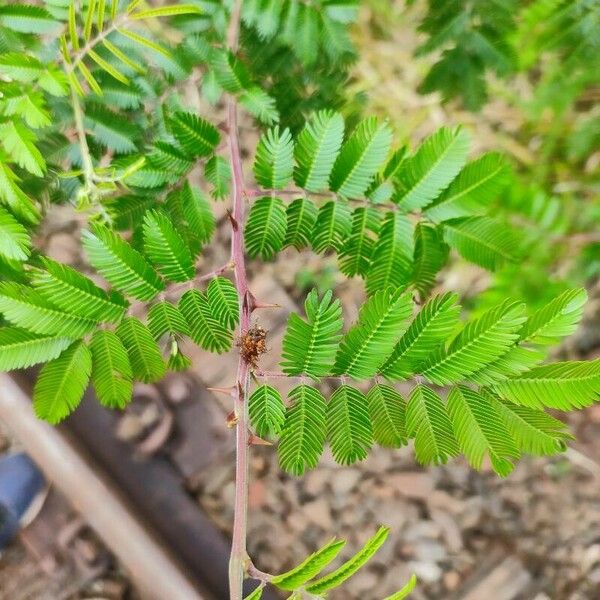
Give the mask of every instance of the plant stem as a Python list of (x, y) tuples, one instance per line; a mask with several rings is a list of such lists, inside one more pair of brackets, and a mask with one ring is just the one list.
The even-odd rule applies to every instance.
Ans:
[[(237, 420), (236, 431), (236, 468), (234, 518), (229, 573), (230, 600), (242, 600), (244, 574), (248, 556), (246, 551), (248, 483), (249, 439), (247, 396), (250, 366), (240, 353), (235, 390), (234, 407)], [(231, 243), (231, 259), (234, 265), (235, 282), (240, 304), (240, 321), (239, 332), (242, 334), (250, 328), (250, 316), (252, 308), (251, 294), (248, 289), (245, 265), (243, 228), (245, 215), (243, 170), (239, 144), (237, 116), (237, 104), (234, 96), (230, 95), (227, 98), (227, 113), (228, 143), (232, 173), (232, 195), (233, 205), (231, 217), (232, 232)], [(241, 0), (235, 0), (232, 8), (227, 35), (227, 46), (233, 52), (237, 51), (240, 22)]]

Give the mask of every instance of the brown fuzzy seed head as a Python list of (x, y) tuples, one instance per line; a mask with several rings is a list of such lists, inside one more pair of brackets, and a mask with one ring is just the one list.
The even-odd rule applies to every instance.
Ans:
[(256, 368), (259, 357), (267, 351), (266, 340), (267, 332), (261, 327), (254, 325), (244, 334), (242, 336), (238, 343), (240, 349), (240, 353), (245, 361)]

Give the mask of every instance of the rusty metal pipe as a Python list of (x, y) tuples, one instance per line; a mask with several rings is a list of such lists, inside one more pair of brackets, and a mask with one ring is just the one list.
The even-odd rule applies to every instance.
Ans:
[(156, 600), (202, 600), (203, 597), (165, 549), (155, 540), (118, 495), (90, 465), (65, 434), (37, 419), (33, 413), (30, 399), (11, 377), (0, 373), (0, 417), (19, 439), (45, 474), (70, 501), (119, 559), (128, 571), (145, 598)]

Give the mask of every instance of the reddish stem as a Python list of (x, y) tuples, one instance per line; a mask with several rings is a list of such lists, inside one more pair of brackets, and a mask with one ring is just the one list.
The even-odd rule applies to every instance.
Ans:
[[(247, 396), (250, 366), (240, 353), (234, 396), (234, 409), (236, 420), (236, 470), (234, 516), (229, 572), (230, 600), (242, 600), (244, 575), (248, 557), (246, 549), (248, 484), (249, 438)], [(236, 98), (230, 95), (227, 99), (227, 119), (228, 143), (232, 173), (232, 196), (233, 206), (230, 220), (232, 232), (231, 243), (231, 259), (234, 265), (235, 284), (240, 302), (240, 318), (239, 333), (242, 334), (250, 328), (251, 301), (252, 297), (248, 289), (244, 250), (244, 236), (243, 232), (245, 216), (244, 193), (244, 181), (239, 141)], [(241, 0), (235, 0), (231, 14), (227, 37), (227, 46), (233, 52), (237, 51), (240, 19)]]

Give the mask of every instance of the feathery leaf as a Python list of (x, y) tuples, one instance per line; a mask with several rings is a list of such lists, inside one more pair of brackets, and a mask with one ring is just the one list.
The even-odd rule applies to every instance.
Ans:
[(447, 244), (458, 251), (463, 258), (486, 269), (494, 271), (507, 261), (516, 261), (519, 255), (520, 242), (516, 232), (504, 224), (488, 217), (472, 217), (444, 222), (444, 238)]
[(271, 258), (282, 249), (285, 238), (287, 221), (286, 216), (285, 205), (281, 199), (272, 197), (263, 197), (255, 201), (250, 210), (246, 224), (245, 237), (246, 248), (250, 257), (260, 256), (264, 261)]
[(379, 123), (376, 118), (371, 117), (364, 120), (360, 123), (342, 147), (331, 172), (330, 183), (330, 189), (347, 198), (358, 198), (363, 195), (386, 159), (391, 143), (392, 133), (387, 123)]
[(303, 562), (292, 569), (286, 572), (271, 578), (270, 582), (281, 589), (291, 591), (299, 588), (312, 579), (317, 575), (335, 559), (346, 543), (344, 540), (338, 540), (334, 538), (324, 546), (306, 558)]
[(115, 292), (106, 293), (89, 279), (71, 267), (44, 257), (42, 261), (43, 269), (34, 270), (32, 276), (32, 284), (43, 297), (65, 311), (85, 316), (89, 319), (112, 322), (119, 322), (127, 309), (128, 303), (121, 295)]
[(161, 301), (150, 308), (147, 315), (148, 327), (154, 339), (158, 341), (166, 334), (173, 336), (190, 335), (189, 325), (177, 307), (169, 302), (165, 301)]
[(9, 260), (26, 261), (31, 252), (30, 248), (31, 242), (27, 229), (18, 221), (16, 220), (10, 212), (0, 206), (0, 254)]
[(493, 385), (494, 391), (504, 398), (518, 404), (539, 409), (547, 407), (563, 410), (579, 409), (588, 406), (597, 401), (600, 391), (600, 358), (592, 361), (576, 361), (558, 362), (553, 364), (536, 367), (527, 372), (510, 379), (503, 380)]
[(518, 331), (525, 319), (524, 314), (524, 305), (507, 300), (502, 304), (487, 311), (479, 318), (468, 323), (446, 349), (442, 348), (435, 352), (423, 367), (422, 373), (430, 382), (440, 385), (456, 382), (488, 365), (504, 354), (507, 349), (514, 344), (518, 337)]
[(371, 296), (361, 308), (357, 323), (352, 326), (341, 341), (333, 370), (333, 374), (346, 374), (356, 379), (362, 379), (372, 377), (390, 354), (406, 328), (407, 321), (412, 312), (412, 300), (410, 294), (404, 294), (400, 288), (392, 293), (388, 291), (380, 291)]
[(94, 334), (90, 345), (93, 365), (91, 375), (96, 394), (101, 404), (106, 407), (123, 409), (131, 400), (133, 389), (133, 375), (127, 352), (120, 339), (114, 332), (106, 330), (97, 330)]
[(318, 192), (326, 188), (335, 161), (340, 150), (344, 133), (344, 120), (340, 114), (324, 110), (316, 113), (307, 122), (297, 139), (294, 155), (297, 165), (294, 174), (295, 183), (300, 187), (313, 192)]
[(158, 292), (164, 289), (164, 283), (140, 253), (135, 250), (125, 241), (115, 233), (103, 225), (95, 224), (90, 231), (84, 231), (82, 235), (83, 239), (82, 243), (90, 263), (106, 280), (119, 290), (140, 300), (148, 301), (155, 297)]
[(423, 385), (418, 385), (412, 390), (406, 409), (406, 429), (409, 436), (415, 438), (415, 452), (418, 462), (422, 464), (438, 464), (447, 462), (448, 458), (459, 455), (459, 448), (453, 433), (452, 424), (446, 412), (446, 407), (438, 395), (429, 388)]
[(365, 459), (372, 445), (373, 435), (368, 409), (368, 403), (364, 394), (358, 390), (348, 385), (342, 385), (335, 390), (329, 401), (327, 408), (327, 434), (334, 458), (339, 464), (346, 465)]
[(282, 469), (297, 476), (302, 475), (307, 468), (315, 468), (323, 451), (326, 434), (326, 415), (327, 405), (323, 396), (318, 390), (307, 385), (300, 385), (289, 391), (288, 398), (291, 403), (286, 412), (285, 422), (280, 437), (278, 448), (279, 462)]
[(286, 236), (284, 242), (284, 247), (292, 246), (299, 250), (303, 249), (309, 245), (311, 241), (312, 235), (317, 218), (318, 211), (314, 203), (307, 198), (297, 198), (290, 203), (286, 210), (287, 219)]
[(413, 268), (413, 226), (406, 216), (396, 212), (388, 212), (385, 217), (380, 230), (379, 237), (376, 243), (372, 254), (371, 265), (367, 273), (366, 284), (367, 291), (370, 295), (379, 290), (383, 290), (389, 287), (398, 288), (406, 285), (410, 279)]
[(307, 375), (314, 378), (318, 378), (329, 373), (333, 364), (341, 336), (342, 320), (342, 308), (339, 300), (332, 300), (332, 290), (327, 291), (320, 301), (317, 292), (314, 288), (308, 295), (305, 301), (306, 322), (295, 313), (289, 315), (286, 332), (283, 341), (282, 360), (282, 370), (289, 375)]
[(380, 369), (380, 374), (393, 381), (407, 378), (418, 370), (430, 355), (455, 329), (459, 318), (460, 308), (457, 304), (457, 294), (447, 293), (431, 298), (420, 311), (400, 340), (393, 352)]
[(407, 444), (407, 438), (405, 421), (406, 401), (395, 389), (388, 385), (376, 384), (368, 392), (367, 399), (370, 417), (372, 423), (374, 440), (381, 446), (393, 448), (400, 447)]
[(41, 370), (33, 390), (33, 404), (36, 416), (53, 424), (60, 422), (78, 406), (88, 385), (92, 367), (92, 358), (90, 350), (81, 340), (74, 343), (57, 358), (46, 364)]
[(340, 199), (328, 201), (320, 207), (314, 227), (311, 238), (312, 247), (314, 251), (320, 253), (331, 250), (339, 251), (343, 245), (351, 231), (352, 223), (352, 219), (350, 209), (347, 202)]
[(458, 176), (434, 203), (426, 207), (425, 212), (426, 216), (436, 222), (481, 214), (508, 184), (510, 171), (504, 157), (497, 153), (491, 152), (485, 154), (478, 159), (467, 164), (461, 171)]
[(137, 379), (145, 383), (151, 383), (160, 380), (165, 374), (166, 366), (161, 356), (160, 351), (149, 329), (137, 319), (128, 316), (118, 325), (116, 333), (126, 350), (128, 355), (133, 375)]
[(179, 282), (189, 281), (195, 276), (195, 270), (191, 253), (189, 248), (167, 215), (157, 210), (151, 210), (146, 213), (143, 223), (143, 233), (145, 253), (166, 278), (172, 281)]
[(510, 459), (519, 458), (520, 454), (511, 437), (494, 406), (488, 399), (475, 391), (464, 386), (456, 386), (450, 391), (447, 402), (447, 410), (451, 420), (456, 438), (470, 465), (477, 470), (481, 469), (484, 456), (487, 452), (494, 470), (501, 476), (506, 477), (515, 466)]
[(380, 212), (374, 207), (359, 207), (352, 212), (352, 227), (350, 237), (343, 243), (339, 256), (339, 263), (340, 269), (346, 276), (351, 277), (355, 275), (365, 276), (368, 271), (370, 265), (374, 247), (376, 242), (376, 237), (380, 228)]
[(291, 180), (293, 172), (294, 162), (293, 154), (294, 150), (294, 145), (291, 134), (287, 128), (280, 132), (279, 125), (262, 134), (258, 144), (253, 168), (256, 181), (260, 186), (269, 189), (284, 189)]
[(389, 528), (384, 527), (380, 527), (376, 534), (367, 541), (358, 553), (353, 556), (336, 570), (319, 579), (305, 588), (308, 593), (321, 595), (325, 592), (339, 586), (353, 575), (376, 553), (386, 540), (389, 534)]
[(35, 290), (24, 285), (11, 282), (2, 282), (0, 286), (0, 311), (8, 321), (15, 325), (39, 334), (56, 335), (62, 335), (74, 338), (80, 337), (92, 331), (97, 325), (97, 320), (89, 319), (63, 310), (47, 300)]
[(184, 293), (179, 302), (178, 308), (189, 324), (192, 340), (204, 349), (220, 354), (227, 351), (231, 348), (232, 340), (231, 332), (215, 317), (208, 299), (206, 295), (194, 289)]
[(186, 112), (176, 112), (169, 121), (169, 125), (173, 135), (180, 144), (184, 151), (192, 158), (208, 156), (214, 151), (220, 140), (220, 135), (216, 128), (207, 121), (192, 113)]
[(404, 211), (410, 211), (424, 207), (436, 198), (452, 181), (457, 175), (465, 163), (470, 145), (470, 137), (466, 131), (460, 128), (452, 130), (448, 128), (441, 128), (422, 143), (416, 153), (402, 162), (395, 177), (396, 190), (395, 199)]
[(236, 287), (231, 281), (223, 277), (216, 277), (209, 282), (206, 292), (211, 311), (216, 320), (229, 330), (233, 330), (239, 321), (239, 302)]
[(248, 406), (250, 421), (258, 436), (263, 437), (268, 437), (280, 434), (285, 420), (285, 408), (279, 391), (271, 386), (267, 385), (261, 385), (253, 391), (248, 400)]
[(561, 338), (573, 334), (582, 316), (585, 303), (587, 299), (587, 293), (583, 287), (566, 291), (539, 310), (525, 322), (520, 332), (521, 341), (544, 345), (557, 343)]
[(55, 336), (42, 336), (20, 328), (4, 326), (0, 328), (0, 371), (5, 372), (16, 369), (27, 368), (36, 364), (49, 361), (59, 356), (72, 342), (70, 338)]

